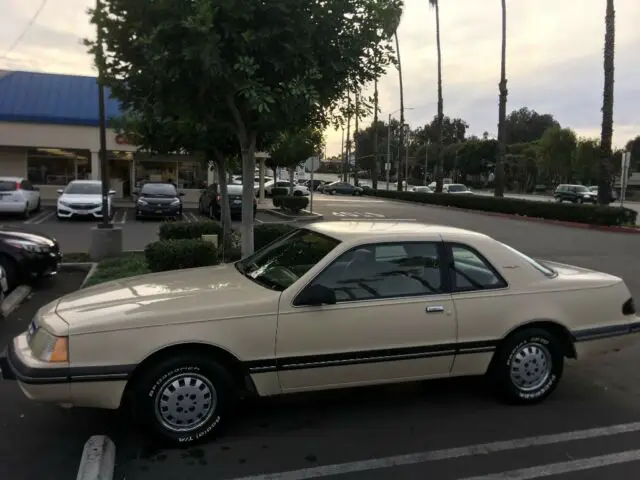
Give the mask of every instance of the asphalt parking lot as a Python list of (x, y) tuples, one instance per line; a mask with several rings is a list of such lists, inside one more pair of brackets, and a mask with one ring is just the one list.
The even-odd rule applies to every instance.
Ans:
[[(23, 220), (9, 216), (0, 216), (0, 226), (17, 228), (44, 233), (55, 237), (60, 243), (63, 252), (68, 253), (88, 252), (90, 240), (90, 229), (99, 222), (95, 220), (67, 220), (61, 221), (56, 218), (54, 207), (44, 208), (41, 212), (33, 215), (28, 220)], [(115, 226), (123, 229), (123, 250), (142, 250), (148, 243), (157, 240), (157, 234), (161, 220), (136, 220), (134, 208), (115, 207), (112, 221)], [(183, 220), (187, 222), (196, 222), (208, 219), (194, 209), (184, 209)], [(262, 212), (258, 212), (255, 223), (280, 221), (277, 217)], [(238, 226), (240, 222), (234, 222), (234, 229)]]
[[(56, 407), (34, 405), (24, 398), (13, 383), (0, 384), (0, 417), (3, 434), (0, 439), (0, 478), (22, 479), (45, 478), (74, 478), (83, 443), (91, 434), (107, 434), (115, 441), (117, 452), (116, 478), (131, 480), (171, 479), (290, 480), (317, 478), (360, 480), (416, 479), (461, 480), (520, 480), (551, 477), (566, 480), (593, 480), (640, 477), (640, 348), (569, 364), (559, 389), (544, 403), (534, 407), (507, 407), (495, 401), (479, 379), (463, 379), (379, 388), (368, 388), (245, 402), (240, 406), (236, 420), (223, 438), (185, 449), (166, 449), (140, 434), (120, 413), (82, 410), (65, 411)], [(348, 222), (363, 219), (421, 221), (479, 230), (534, 256), (601, 270), (624, 278), (636, 299), (640, 299), (640, 236), (578, 229), (486, 216), (454, 210), (367, 198), (315, 196), (313, 209), (329, 219)], [(39, 290), (0, 327), (1, 342), (22, 330), (39, 304), (59, 294), (51, 290)], [(74, 288), (70, 280), (61, 290)]]

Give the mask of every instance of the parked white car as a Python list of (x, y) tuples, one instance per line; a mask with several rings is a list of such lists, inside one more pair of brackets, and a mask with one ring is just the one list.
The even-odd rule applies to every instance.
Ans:
[[(285, 188), (290, 189), (292, 183), (288, 181), (279, 180), (277, 181), (271, 181), (265, 184), (265, 194), (271, 197), (273, 188)], [(309, 196), (310, 192), (309, 188), (305, 185), (294, 185), (293, 191), (293, 195)]]
[[(58, 219), (83, 218), (93, 217), (98, 219), (102, 218), (102, 188), (101, 181), (89, 180), (76, 180), (70, 182), (65, 189), (56, 190), (59, 195), (56, 213)], [(110, 190), (108, 209), (110, 218), (112, 213), (111, 200), (111, 196), (116, 193), (115, 190)]]
[(410, 192), (411, 191), (417, 193), (433, 193), (433, 191), (430, 187), (426, 186), (418, 186), (411, 188)]
[(31, 212), (39, 211), (41, 207), (41, 200), (39, 188), (33, 186), (29, 180), (21, 177), (0, 177), (0, 213), (19, 214), (27, 218)]
[[(450, 178), (443, 178), (443, 186), (446, 185), (454, 183), (452, 182), (454, 181)], [(434, 181), (427, 186), (430, 188), (435, 192), (436, 186), (436, 182)]]

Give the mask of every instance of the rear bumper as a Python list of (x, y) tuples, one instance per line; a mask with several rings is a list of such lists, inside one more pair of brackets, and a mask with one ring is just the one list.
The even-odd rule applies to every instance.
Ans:
[(0, 213), (11, 213), (9, 214), (17, 213), (21, 213), (25, 211), (27, 203), (26, 201), (21, 201), (17, 202), (0, 202)]
[(640, 343), (640, 317), (636, 316), (631, 322), (612, 326), (592, 328), (573, 332), (575, 349), (578, 359), (594, 355), (610, 353), (635, 346)]

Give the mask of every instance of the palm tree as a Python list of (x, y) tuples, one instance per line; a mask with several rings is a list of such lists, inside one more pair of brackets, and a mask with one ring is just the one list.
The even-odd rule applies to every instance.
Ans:
[(378, 178), (379, 172), (379, 152), (378, 129), (378, 104), (379, 100), (378, 87), (378, 81), (377, 76), (374, 82), (374, 115), (373, 124), (374, 128), (373, 135), (374, 159), (373, 166), (371, 174), (372, 186), (373, 189), (377, 189)]
[(399, 42), (396, 28), (394, 35), (396, 46), (397, 60), (398, 64), (397, 65), (399, 77), (400, 95), (400, 112), (401, 116), (400, 120), (399, 145), (399, 153), (397, 173), (397, 190), (401, 192), (403, 187), (402, 180), (402, 153), (400, 149), (403, 144), (404, 138), (404, 123), (405, 125), (404, 108), (403, 83)]
[(499, 86), (499, 106), (498, 129), (498, 153), (495, 168), (495, 185), (494, 196), (502, 198), (504, 195), (504, 161), (506, 150), (505, 125), (507, 96), (508, 95), (506, 75), (506, 0), (501, 0), (502, 10), (502, 33), (501, 56), (501, 74)]
[(442, 155), (443, 139), (443, 115), (442, 78), (442, 60), (440, 34), (439, 11), (439, 0), (429, 0), (430, 6), (435, 9), (436, 25), (437, 62), (438, 90), (437, 117), (437, 132), (438, 138), (436, 146), (437, 169), (436, 178), (436, 193), (442, 193), (444, 163), (444, 159)]
[(609, 204), (611, 198), (610, 185), (610, 175), (612, 151), (613, 117), (614, 89), (614, 64), (615, 42), (615, 19), (614, 0), (607, 0), (606, 5), (604, 51), (604, 81), (602, 115), (601, 137), (600, 142), (600, 154), (598, 200), (600, 204)]

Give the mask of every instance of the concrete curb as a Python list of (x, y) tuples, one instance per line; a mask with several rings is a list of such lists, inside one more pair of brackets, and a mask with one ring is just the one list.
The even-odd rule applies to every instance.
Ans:
[(83, 452), (76, 480), (110, 480), (113, 478), (115, 466), (115, 445), (111, 439), (104, 435), (94, 435), (88, 439), (84, 446)]
[(308, 213), (310, 215), (301, 216), (289, 215), (279, 211), (273, 210), (269, 210), (265, 209), (260, 211), (282, 218), (294, 221), (303, 222), (321, 220), (325, 217), (321, 214), (309, 212), (308, 210), (301, 210)]
[(88, 272), (83, 281), (78, 289), (80, 289), (84, 288), (89, 279), (93, 276), (97, 269), (98, 263), (92, 263), (90, 268)]
[(533, 217), (522, 216), (514, 214), (510, 214), (462, 208), (453, 206), (438, 205), (384, 197), (372, 195), (368, 196), (372, 198), (378, 198), (394, 202), (445, 209), (451, 209), (464, 212), (509, 219), (548, 224), (573, 228), (585, 229), (618, 233), (640, 234), (640, 228), (627, 227), (623, 226), (609, 226), (589, 224)]
[(25, 285), (20, 285), (13, 290), (4, 300), (0, 308), (1, 314), (3, 318), (5, 318), (18, 308), (23, 301), (31, 294), (32, 290), (31, 286)]

